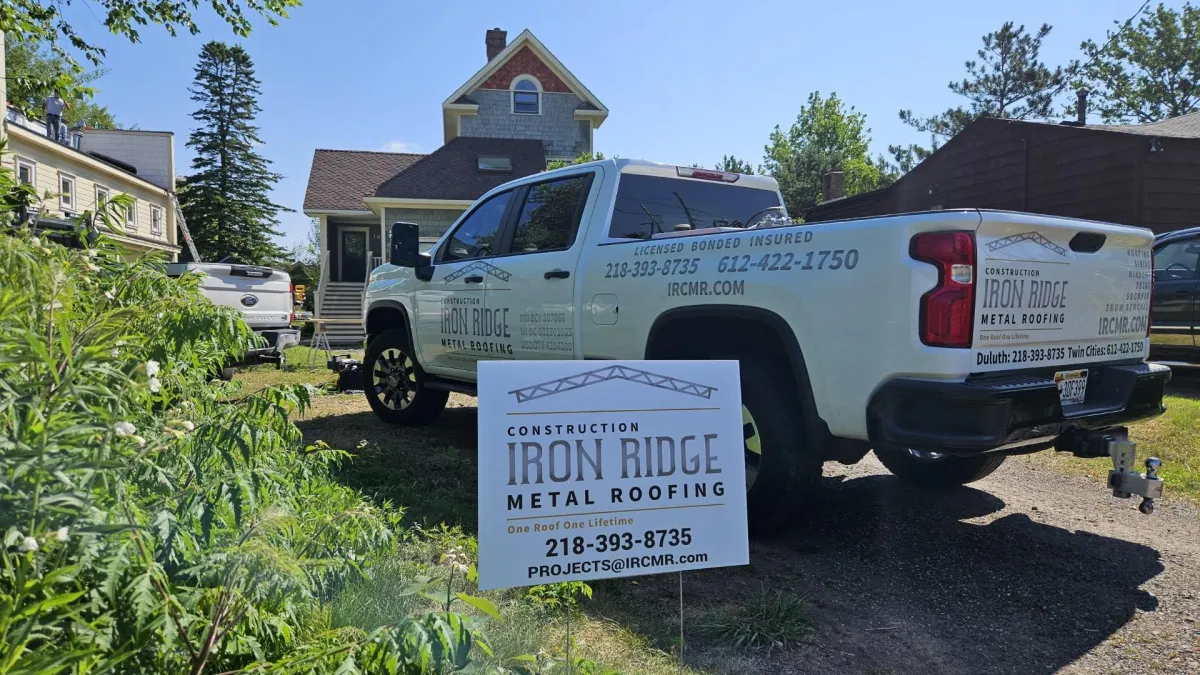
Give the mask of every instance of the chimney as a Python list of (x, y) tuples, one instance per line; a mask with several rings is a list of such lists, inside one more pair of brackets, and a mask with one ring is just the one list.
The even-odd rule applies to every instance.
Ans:
[(488, 62), (495, 58), (507, 45), (507, 32), (498, 28), (487, 30), (485, 40)]
[(845, 197), (845, 176), (843, 171), (830, 171), (822, 176), (822, 203)]
[(1087, 99), (1090, 92), (1087, 88), (1080, 88), (1077, 92), (1077, 102), (1076, 106), (1077, 122), (1080, 126), (1086, 125), (1087, 111)]

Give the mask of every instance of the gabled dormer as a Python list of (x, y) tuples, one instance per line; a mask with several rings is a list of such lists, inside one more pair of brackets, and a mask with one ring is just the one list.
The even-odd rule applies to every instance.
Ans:
[(507, 32), (492, 28), (486, 35), (487, 63), (443, 103), (444, 137), (445, 143), (459, 136), (542, 140), (547, 160), (572, 159), (582, 153), (593, 151), (593, 131), (601, 125), (608, 115), (608, 110), (529, 30), (525, 30), (510, 43), (506, 43)]

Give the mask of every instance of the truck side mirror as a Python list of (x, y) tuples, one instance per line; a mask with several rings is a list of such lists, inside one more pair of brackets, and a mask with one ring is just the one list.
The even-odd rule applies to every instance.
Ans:
[(412, 223), (396, 222), (392, 224), (391, 239), (390, 264), (400, 267), (414, 268), (429, 264), (428, 256), (421, 256), (419, 249), (419, 225)]

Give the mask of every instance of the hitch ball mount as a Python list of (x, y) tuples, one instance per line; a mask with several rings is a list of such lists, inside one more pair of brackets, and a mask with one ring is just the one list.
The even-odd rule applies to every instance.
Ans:
[(1162, 497), (1164, 484), (1158, 473), (1162, 464), (1158, 457), (1148, 457), (1144, 463), (1147, 472), (1143, 474), (1133, 470), (1136, 459), (1136, 444), (1126, 438), (1115, 438), (1109, 435), (1104, 440), (1113, 464), (1113, 469), (1109, 472), (1108, 483), (1115, 497), (1126, 499), (1136, 495), (1142, 497), (1138, 510), (1145, 515), (1153, 513), (1156, 500)]

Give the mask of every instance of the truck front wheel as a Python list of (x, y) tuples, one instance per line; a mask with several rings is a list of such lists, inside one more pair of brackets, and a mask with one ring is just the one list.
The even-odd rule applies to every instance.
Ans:
[(449, 392), (424, 386), (424, 374), (409, 351), (407, 335), (404, 330), (395, 329), (384, 332), (372, 339), (365, 350), (362, 375), (364, 391), (370, 405), (376, 415), (386, 422), (408, 426), (419, 426), (431, 423), (447, 405)]
[(883, 465), (894, 475), (902, 481), (921, 487), (933, 489), (945, 489), (964, 485), (981, 479), (993, 473), (1003, 462), (1005, 457), (1001, 455), (983, 455), (968, 457), (961, 457), (942, 455), (936, 452), (918, 451), (902, 448), (875, 448), (875, 453)]

